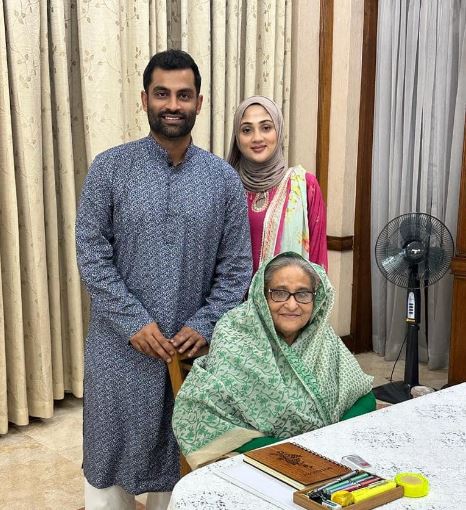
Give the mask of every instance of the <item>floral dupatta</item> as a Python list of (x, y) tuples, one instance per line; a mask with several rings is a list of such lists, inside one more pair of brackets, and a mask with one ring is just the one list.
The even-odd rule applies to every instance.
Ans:
[[(279, 252), (292, 251), (301, 255), (309, 261), (309, 234), (307, 196), (305, 169), (301, 166), (295, 166), (288, 169), (278, 187), (275, 195), (268, 208), (265, 216), (259, 265)], [(279, 240), (279, 230), (285, 202), (287, 197), (288, 182), (291, 183), (289, 196), (285, 214), (282, 238)]]

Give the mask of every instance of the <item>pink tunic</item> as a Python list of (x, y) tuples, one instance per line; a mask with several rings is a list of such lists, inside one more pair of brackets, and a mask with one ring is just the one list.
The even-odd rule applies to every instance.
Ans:
[[(305, 176), (306, 180), (308, 221), (309, 227), (309, 257), (310, 261), (321, 265), (328, 271), (326, 228), (326, 217), (325, 206), (319, 185), (314, 175), (310, 173), (306, 172)], [(247, 192), (248, 212), (250, 225), (253, 261), (253, 269), (254, 273), (257, 271), (259, 264), (263, 230), (265, 216), (267, 211), (267, 206), (259, 212), (254, 211), (252, 206), (257, 194), (253, 192)], [(287, 193), (280, 220), (278, 235), (279, 240), (275, 248), (275, 254), (280, 253), (280, 242), (282, 235), (285, 215), (292, 182), (288, 181)], [(276, 187), (269, 190), (269, 204), (275, 195), (276, 191)]]

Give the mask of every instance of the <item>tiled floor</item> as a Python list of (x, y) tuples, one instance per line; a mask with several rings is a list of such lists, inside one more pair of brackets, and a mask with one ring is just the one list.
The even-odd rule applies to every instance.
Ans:
[[(28, 426), (20, 427), (12, 426), (8, 434), (0, 437), (0, 509), (11, 510), (76, 510), (83, 507), (83, 481), (81, 468), (82, 456), (81, 449), (82, 435), (82, 400), (69, 396), (63, 401), (57, 402), (55, 416), (47, 420), (34, 419)], [(386, 383), (392, 369), (393, 362), (386, 362), (374, 353), (367, 353), (356, 356), (365, 372), (375, 376), (374, 386)], [(421, 365), (420, 370), (420, 383), (439, 389), (447, 382), (447, 370), (430, 371)], [(404, 362), (398, 362), (393, 380), (403, 379)], [(144, 497), (139, 498), (142, 502)]]

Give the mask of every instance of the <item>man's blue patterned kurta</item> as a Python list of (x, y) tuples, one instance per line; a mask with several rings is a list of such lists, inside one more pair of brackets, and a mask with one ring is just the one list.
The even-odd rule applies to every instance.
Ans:
[(183, 163), (175, 167), (170, 165), (167, 152), (148, 137), (106, 151), (96, 158), (85, 181), (79, 206), (76, 230), (78, 263), (81, 276), (91, 295), (91, 317), (85, 351), (84, 431), (84, 474), (91, 485), (101, 489), (115, 484), (134, 494), (152, 491), (170, 491), (179, 478), (179, 452), (171, 427), (173, 399), (165, 362), (135, 351), (128, 343), (131, 336), (153, 320), (157, 323), (165, 337), (171, 338), (185, 325), (195, 329), (209, 341), (216, 321), (226, 312), (241, 301), (247, 289), (251, 275), (250, 237), (244, 191), (237, 173), (223, 160), (193, 145), (189, 146)]

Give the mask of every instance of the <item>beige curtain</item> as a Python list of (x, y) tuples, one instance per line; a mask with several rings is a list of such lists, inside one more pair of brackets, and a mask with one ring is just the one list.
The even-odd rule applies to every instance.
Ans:
[(172, 0), (37, 0), (30, 2), (0, 0), (0, 397), (0, 434), (8, 432), (8, 421), (20, 425), (28, 424), (29, 416), (52, 417), (54, 399), (61, 399), (66, 391), (82, 397), (83, 365), (83, 346), (86, 327), (87, 297), (81, 286), (75, 260), (74, 223), (80, 188), (90, 163), (97, 153), (110, 147), (145, 135), (149, 130), (140, 100), (143, 69), (152, 54), (168, 47), (179, 47), (191, 53), (199, 65), (203, 79), (204, 106), (194, 132), (195, 142), (223, 157), (228, 151), (235, 106), (245, 97), (257, 93), (271, 96), (282, 106), (288, 127), (291, 65), (291, 2)]
[(3, 305), (0, 309), (2, 330), (0, 337), (4, 364), (0, 408), (0, 433), (7, 432), (8, 421), (22, 425), (28, 423), (28, 416), (50, 417), (53, 411), (53, 400), (62, 398), (66, 389), (79, 396), (82, 394), (82, 359), (83, 329), (81, 291), (75, 262), (73, 233), (76, 202), (75, 170), (73, 160), (66, 38), (66, 26), (62, 2), (32, 2), (25, 4), (3, 0), (0, 4), (1, 71), (0, 130), (2, 134), (0, 141), (0, 239), (1, 285)]

